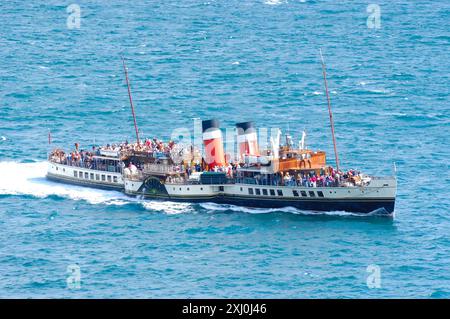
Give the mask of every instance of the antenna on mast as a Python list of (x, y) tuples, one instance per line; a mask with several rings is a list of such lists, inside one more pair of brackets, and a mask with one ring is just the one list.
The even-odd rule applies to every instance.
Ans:
[(136, 137), (138, 145), (140, 145), (139, 132), (137, 125), (136, 117), (132, 98), (130, 85), (128, 75), (128, 69), (126, 66), (124, 57), (122, 55), (123, 66), (125, 74), (126, 81), (128, 90), (129, 99), (133, 117), (135, 130), (136, 134)]
[(330, 122), (333, 143), (335, 156), (336, 166), (337, 171), (339, 171), (339, 162), (337, 149), (335, 136), (334, 123), (331, 107), (331, 103), (329, 94), (327, 81), (326, 74), (326, 68), (321, 48), (320, 50), (320, 55), (321, 59), (324, 82), (327, 100)]

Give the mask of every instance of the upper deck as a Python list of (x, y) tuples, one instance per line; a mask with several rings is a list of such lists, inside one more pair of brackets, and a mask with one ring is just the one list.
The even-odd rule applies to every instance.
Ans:
[(50, 154), (48, 158), (49, 162), (66, 166), (83, 168), (92, 170), (110, 172), (119, 173), (123, 172), (124, 165), (121, 161), (119, 157), (106, 156), (99, 152), (73, 152), (67, 155), (62, 149), (54, 149)]

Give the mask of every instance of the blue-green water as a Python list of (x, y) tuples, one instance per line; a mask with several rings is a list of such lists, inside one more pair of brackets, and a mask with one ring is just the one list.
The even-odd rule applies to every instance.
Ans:
[[(267, 297), (274, 298), (357, 297), (450, 297), (449, 138), (449, 103), (450, 3), (446, 1), (377, 1), (381, 9), (381, 28), (372, 30), (366, 25), (368, 1), (193, 1), (75, 1), (81, 8), (80, 29), (67, 28), (67, 4), (59, 1), (4, 1), (0, 2), (0, 297)], [(260, 127), (279, 127), (296, 135), (306, 128), (309, 146), (327, 151), (332, 162), (332, 147), (318, 51), (321, 46), (325, 53), (342, 166), (359, 168), (370, 174), (390, 175), (396, 161), (399, 186), (395, 220), (367, 218), (336, 213), (314, 216), (296, 210), (256, 210), (208, 204), (196, 205), (137, 200), (118, 193), (55, 184), (45, 180), (48, 130), (52, 132), (54, 145), (68, 147), (78, 141), (82, 146), (134, 138), (132, 124), (120, 58), (121, 54), (127, 56), (140, 129), (143, 135), (169, 137), (174, 127), (192, 126), (192, 118), (221, 118), (224, 127), (250, 119)], [(81, 276), (80, 290), (66, 286), (67, 266), (79, 265)], [(368, 265), (379, 265), (381, 272), (380, 288), (369, 289), (366, 283)]]

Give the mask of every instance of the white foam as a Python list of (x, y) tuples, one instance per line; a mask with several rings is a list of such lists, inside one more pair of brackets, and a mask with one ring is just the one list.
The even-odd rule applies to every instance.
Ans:
[(145, 202), (141, 202), (144, 208), (148, 210), (155, 211), (160, 211), (164, 212), (168, 214), (177, 214), (193, 212), (193, 209), (192, 204), (188, 203), (175, 202), (167, 201), (143, 201)]
[(268, 5), (279, 5), (285, 3), (287, 3), (287, 0), (265, 0), (265, 2), (264, 3)]
[(120, 192), (103, 190), (92, 188), (58, 183), (50, 181), (45, 178), (47, 171), (47, 162), (24, 163), (10, 162), (0, 162), (0, 195), (27, 195), (42, 198), (50, 196), (58, 196), (75, 200), (84, 200), (91, 204), (99, 204), (120, 206), (132, 203), (137, 203), (148, 210), (156, 210), (170, 214), (174, 214), (189, 211), (189, 204), (184, 204), (177, 203), (146, 200), (142, 200), (128, 196)]
[[(145, 210), (162, 212), (168, 214), (173, 214), (190, 213), (194, 212), (193, 204), (184, 202), (179, 202), (152, 200), (145, 200), (138, 198), (128, 196), (118, 191), (109, 191), (48, 181), (45, 176), (47, 171), (47, 162), (43, 161), (41, 162), (26, 163), (10, 162), (0, 162), (0, 195), (27, 195), (42, 198), (50, 196), (57, 196), (67, 198), (74, 200), (84, 200), (91, 204), (115, 205), (118, 206), (134, 203), (141, 205)], [(293, 207), (279, 208), (253, 208), (231, 205), (211, 203), (203, 203), (199, 205), (209, 211), (215, 212), (222, 211), (227, 211), (242, 212), (252, 214), (264, 214), (276, 212), (282, 212), (305, 215), (320, 214), (336, 216), (351, 215), (360, 216), (360, 215), (341, 211), (323, 212), (315, 212), (299, 210)]]
[(0, 139), (1, 141), (5, 141), (7, 138), (5, 136), (1, 136)]
[(148, 200), (144, 200), (128, 196), (120, 192), (103, 190), (54, 182), (47, 180), (45, 176), (47, 171), (47, 162), (43, 161), (41, 162), (26, 163), (8, 162), (0, 162), (0, 195), (27, 195), (42, 198), (50, 196), (58, 196), (75, 200), (84, 200), (91, 204), (101, 204), (121, 206), (132, 203), (137, 203), (147, 210), (164, 212), (168, 214), (175, 214), (193, 211), (190, 203), (181, 203), (166, 201)]
[(54, 195), (68, 198), (76, 200), (85, 200), (92, 204), (106, 203), (113, 204), (125, 204), (127, 199), (125, 195), (119, 192), (111, 191), (106, 191), (89, 188), (58, 183), (53, 182), (46, 179), (47, 163), (45, 162), (24, 163), (10, 162), (0, 162), (0, 194), (13, 195), (28, 195), (43, 198)]

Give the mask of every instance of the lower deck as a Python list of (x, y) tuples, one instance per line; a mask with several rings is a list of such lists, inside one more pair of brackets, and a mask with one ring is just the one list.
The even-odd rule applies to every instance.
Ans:
[(124, 191), (124, 183), (121, 173), (107, 171), (95, 170), (76, 166), (72, 166), (49, 162), (48, 166), (47, 177), (50, 180), (74, 185), (85, 186), (103, 189)]
[(143, 196), (144, 198), (159, 199), (188, 202), (210, 202), (260, 208), (274, 208), (293, 207), (301, 210), (316, 211), (343, 211), (368, 214), (377, 211), (386, 215), (392, 215), (395, 207), (396, 183), (395, 178), (375, 179), (368, 185), (361, 187), (318, 187), (282, 186), (247, 184), (163, 184), (159, 178), (151, 176), (142, 181), (138, 180), (123, 179), (122, 173), (95, 170), (79, 167), (53, 163), (49, 163), (47, 178), (54, 181), (70, 184), (112, 190), (123, 191), (129, 195)]
[(361, 213), (370, 213), (379, 209), (381, 213), (389, 215), (394, 212), (396, 187), (396, 179), (386, 179), (374, 180), (371, 186), (359, 187), (314, 187), (261, 185), (249, 184), (229, 184), (217, 185), (195, 184), (161, 184), (157, 178), (149, 178), (144, 181), (125, 180), (125, 194), (142, 196), (146, 198), (156, 198), (189, 202), (210, 202), (251, 207), (272, 208), (294, 207), (302, 210), (321, 211), (343, 211)]

